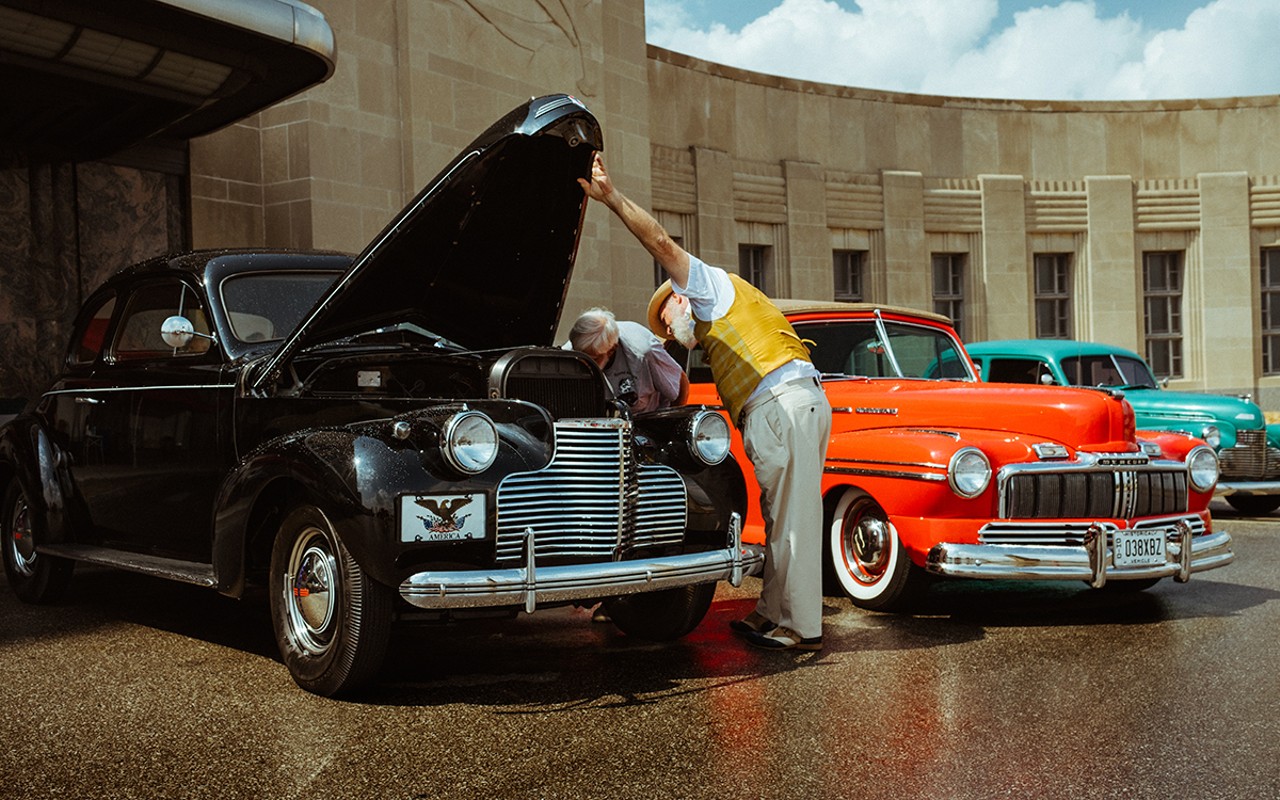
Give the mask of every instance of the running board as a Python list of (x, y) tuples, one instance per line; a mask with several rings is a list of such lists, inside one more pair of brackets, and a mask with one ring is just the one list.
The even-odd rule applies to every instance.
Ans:
[(37, 546), (37, 553), (140, 573), (164, 579), (182, 582), (208, 588), (216, 588), (217, 582), (212, 565), (130, 552), (98, 546), (81, 544), (53, 544)]

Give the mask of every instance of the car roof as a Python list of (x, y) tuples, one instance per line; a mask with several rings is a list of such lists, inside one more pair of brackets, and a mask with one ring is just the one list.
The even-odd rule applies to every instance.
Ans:
[(1015, 356), (1043, 356), (1058, 361), (1072, 356), (1116, 354), (1143, 360), (1136, 352), (1120, 347), (1103, 343), (1072, 340), (1052, 339), (1007, 339), (967, 343), (966, 347), (972, 356), (1006, 355)]
[(951, 325), (953, 320), (943, 315), (907, 307), (874, 303), (784, 298), (772, 299), (775, 306), (785, 314), (794, 315), (805, 313), (853, 313), (870, 315), (877, 311), (904, 316), (918, 317), (945, 324)]

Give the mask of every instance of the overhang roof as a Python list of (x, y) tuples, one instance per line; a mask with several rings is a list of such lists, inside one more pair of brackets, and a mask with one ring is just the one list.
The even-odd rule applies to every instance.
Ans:
[(333, 31), (321, 13), (297, 0), (51, 0), (0, 0), (0, 123), (0, 147), (32, 157), (76, 161), (106, 157), (145, 140), (183, 140), (213, 131), (327, 79), (333, 72), (336, 55)]

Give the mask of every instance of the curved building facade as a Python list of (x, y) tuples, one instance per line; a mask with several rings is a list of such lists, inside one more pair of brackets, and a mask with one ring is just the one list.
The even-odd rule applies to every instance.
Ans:
[(889, 93), (795, 81), (737, 70), (650, 47), (648, 69), (652, 108), (650, 133), (653, 201), (663, 221), (692, 250), (755, 277), (776, 296), (840, 297), (932, 309), (954, 317), (966, 340), (1055, 337), (1105, 341), (1142, 352), (1173, 388), (1252, 393), (1267, 406), (1280, 405), (1280, 149), (1266, 146), (1266, 133), (1280, 122), (1280, 96), (1153, 102), (1072, 103), (966, 99)]
[[(164, 220), (193, 246), (256, 245), (359, 249), (473, 136), (528, 96), (562, 90), (583, 99), (605, 126), (606, 157), (615, 180), (699, 256), (739, 272), (777, 297), (850, 298), (938, 310), (955, 318), (967, 340), (1054, 335), (1104, 341), (1146, 353), (1174, 388), (1253, 394), (1265, 408), (1280, 409), (1280, 306), (1270, 314), (1272, 298), (1280, 298), (1280, 149), (1268, 146), (1267, 134), (1280, 126), (1280, 100), (1275, 96), (1156, 102), (1064, 103), (920, 96), (806, 82), (732, 69), (645, 45), (644, 0), (309, 0), (332, 28), (337, 58), (328, 81), (215, 133), (192, 139), (181, 221)], [(640, 318), (655, 281), (653, 263), (612, 216), (593, 206), (588, 215), (562, 331), (581, 308), (604, 303), (625, 317)], [(84, 267), (95, 275), (124, 264), (108, 260)]]

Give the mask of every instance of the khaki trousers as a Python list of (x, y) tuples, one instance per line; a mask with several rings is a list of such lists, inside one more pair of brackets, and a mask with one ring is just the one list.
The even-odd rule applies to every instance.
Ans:
[(822, 577), (823, 509), (821, 481), (831, 426), (831, 407), (816, 378), (804, 378), (784, 383), (748, 403), (742, 414), (742, 428), (745, 451), (753, 465), (760, 488), (761, 505), (766, 531), (766, 555), (761, 596), (755, 610), (775, 624), (788, 627), (804, 638), (822, 636)]

